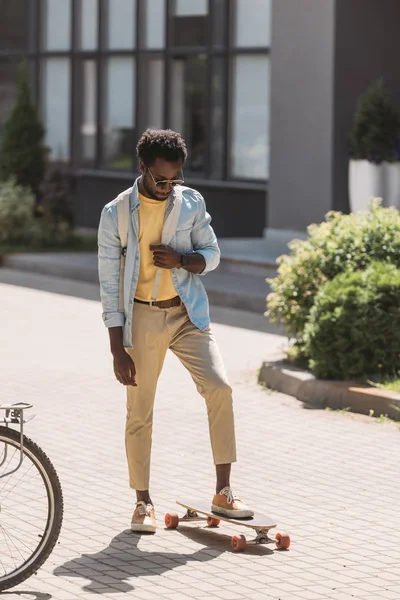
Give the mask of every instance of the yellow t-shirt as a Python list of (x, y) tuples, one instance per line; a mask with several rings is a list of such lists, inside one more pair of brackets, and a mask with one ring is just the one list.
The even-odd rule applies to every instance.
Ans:
[[(149, 302), (151, 299), (157, 267), (153, 265), (153, 253), (149, 248), (151, 244), (161, 244), (162, 229), (163, 229), (167, 201), (163, 202), (151, 199), (139, 194), (139, 239), (140, 259), (139, 278), (135, 295), (136, 299)], [(177, 295), (169, 269), (162, 269), (162, 275), (159, 289), (157, 297), (158, 301), (171, 299)]]

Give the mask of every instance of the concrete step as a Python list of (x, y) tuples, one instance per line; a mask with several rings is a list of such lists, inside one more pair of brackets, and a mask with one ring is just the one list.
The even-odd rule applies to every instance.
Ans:
[(220, 264), (218, 270), (224, 273), (242, 274), (247, 276), (251, 276), (265, 280), (267, 278), (272, 278), (276, 276), (277, 272), (277, 264), (271, 261), (263, 260), (256, 258), (252, 259), (247, 257), (239, 258), (241, 257), (221, 256)]
[(34, 273), (48, 275), (52, 275), (57, 277), (92, 283), (98, 283), (97, 260), (96, 254), (90, 253), (34, 253), (30, 254), (11, 254), (3, 256), (2, 265), (7, 268)]
[[(209, 296), (210, 304), (240, 309), (262, 314), (265, 310), (265, 302), (266, 296), (269, 292), (269, 286), (265, 281), (265, 277), (273, 277), (276, 271), (272, 266), (259, 260), (257, 264), (249, 260), (232, 259), (223, 257), (219, 268), (204, 277), (203, 282)], [(9, 269), (14, 269), (31, 273), (56, 276), (56, 277), (98, 284), (97, 257), (94, 253), (60, 253), (56, 254), (44, 253), (35, 254), (21, 254), (7, 255), (3, 257), (3, 266)]]
[(266, 297), (270, 290), (269, 286), (262, 277), (255, 277), (251, 275), (245, 275), (242, 273), (237, 273), (223, 272), (218, 269), (205, 276), (203, 281), (209, 297), (210, 304), (235, 308), (262, 314), (266, 311)]

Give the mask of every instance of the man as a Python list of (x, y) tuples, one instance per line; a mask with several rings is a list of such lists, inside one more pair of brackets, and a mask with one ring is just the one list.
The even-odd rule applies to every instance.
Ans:
[[(137, 501), (131, 524), (132, 531), (156, 532), (155, 512), (149, 490), (153, 408), (157, 383), (167, 350), (171, 349), (189, 371), (207, 406), (210, 436), (216, 472), (216, 493), (212, 501), (212, 509), (224, 514), (241, 518), (252, 516), (253, 512), (233, 493), (230, 485), (231, 463), (236, 461), (236, 454), (232, 394), (218, 348), (210, 329), (208, 299), (200, 277), (219, 266), (220, 253), (203, 198), (197, 191), (183, 186), (183, 166), (187, 156), (185, 142), (179, 134), (169, 130), (147, 130), (138, 141), (137, 150), (141, 174), (134, 185), (103, 208), (98, 232), (99, 254), (99, 273), (104, 322), (108, 328), (115, 375), (118, 381), (127, 387), (126, 448), (130, 487), (135, 490)], [(129, 226), (122, 294), (120, 287), (121, 240), (118, 217), (122, 202), (129, 202)], [(168, 239), (168, 244), (160, 244), (163, 239)]]

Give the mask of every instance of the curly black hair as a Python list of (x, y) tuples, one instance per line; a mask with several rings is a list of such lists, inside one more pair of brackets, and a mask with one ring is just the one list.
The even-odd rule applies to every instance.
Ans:
[(184, 163), (187, 157), (187, 150), (185, 142), (180, 134), (169, 129), (163, 130), (151, 129), (147, 129), (142, 135), (137, 145), (137, 156), (147, 166), (151, 166), (157, 158), (161, 158), (169, 162), (176, 162), (180, 160)]

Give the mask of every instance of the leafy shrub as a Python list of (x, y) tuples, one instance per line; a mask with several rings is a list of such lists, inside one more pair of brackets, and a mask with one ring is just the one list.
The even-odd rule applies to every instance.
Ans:
[(392, 162), (399, 159), (400, 118), (392, 103), (382, 80), (378, 80), (373, 82), (365, 93), (358, 100), (350, 141), (351, 145), (351, 159), (365, 159), (378, 164), (384, 161)]
[(12, 179), (6, 182), (0, 182), (0, 243), (12, 244), (19, 243), (26, 243), (33, 244), (38, 242), (42, 235), (41, 227), (34, 216), (35, 198), (31, 190), (18, 185)]
[(42, 143), (45, 132), (38, 118), (36, 109), (31, 101), (27, 66), (23, 63), (19, 67), (17, 87), (17, 97), (15, 106), (6, 122), (0, 152), (0, 178), (3, 182), (14, 177), (18, 185), (31, 188), (37, 199), (39, 186), (43, 176), (47, 150)]
[(374, 262), (364, 271), (342, 273), (323, 286), (316, 296), (305, 331), (305, 350), (310, 359), (310, 366), (317, 377), (333, 379), (352, 379), (368, 377), (378, 374), (382, 377), (397, 374), (400, 370), (400, 270), (393, 265), (385, 263)]
[(28, 248), (36, 249), (49, 247), (64, 246), (75, 239), (69, 222), (64, 218), (55, 219), (43, 209), (41, 217), (37, 217), (36, 200), (32, 191), (17, 184), (13, 178), (5, 182), (0, 182), (0, 244), (14, 246), (22, 245)]
[(323, 284), (331, 280), (340, 273), (348, 271), (363, 270), (373, 261), (388, 262), (400, 268), (400, 212), (393, 208), (382, 208), (380, 200), (375, 199), (371, 205), (371, 210), (348, 215), (337, 212), (331, 212), (326, 215), (326, 221), (318, 225), (311, 225), (308, 229), (308, 239), (304, 241), (294, 240), (289, 244), (290, 254), (278, 258), (279, 265), (277, 277), (269, 281), (272, 291), (267, 300), (267, 313), (273, 322), (282, 323), (290, 337), (296, 338), (298, 346), (302, 346), (304, 330), (317, 293)]
[(42, 214), (46, 215), (46, 217), (56, 228), (63, 225), (68, 227), (72, 230), (74, 223), (74, 218), (71, 200), (71, 194), (74, 184), (74, 179), (68, 165), (69, 164), (60, 161), (48, 163), (46, 167), (45, 175), (40, 187), (40, 191)]

